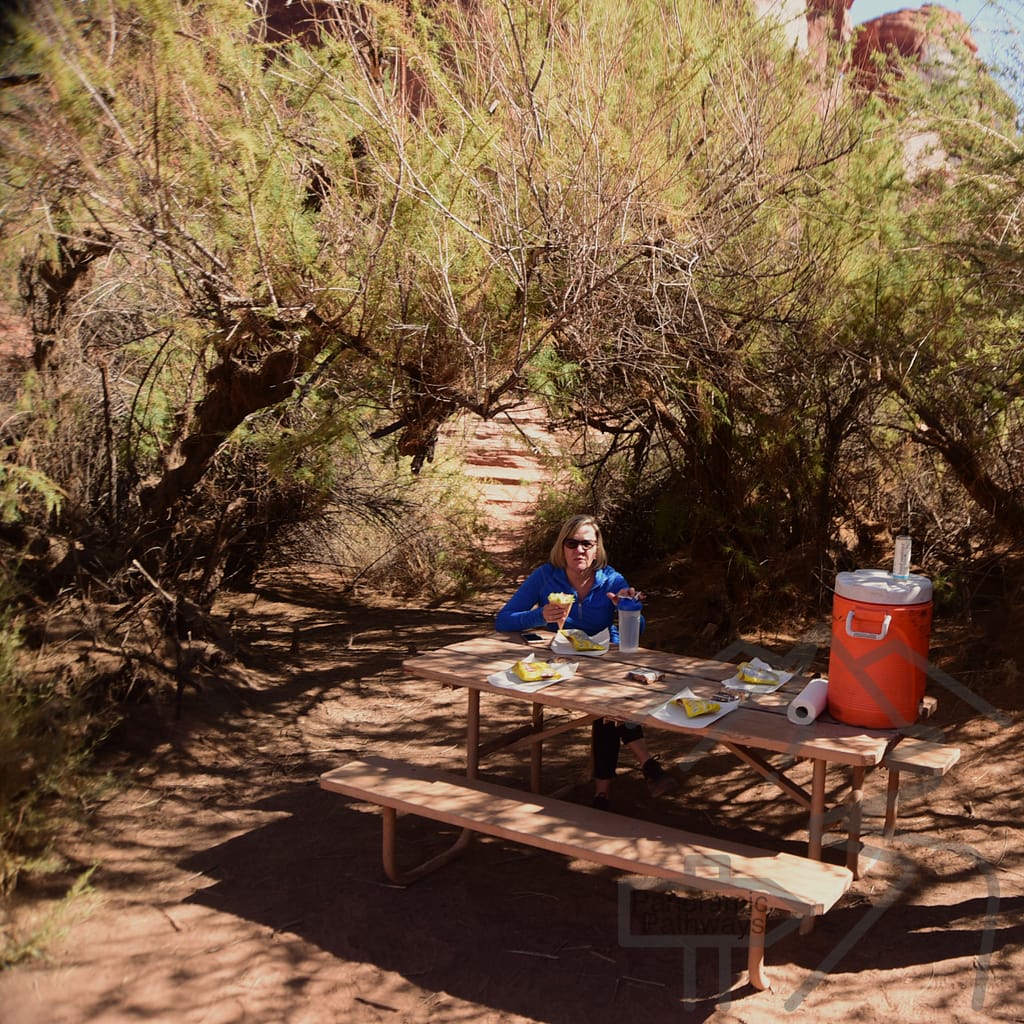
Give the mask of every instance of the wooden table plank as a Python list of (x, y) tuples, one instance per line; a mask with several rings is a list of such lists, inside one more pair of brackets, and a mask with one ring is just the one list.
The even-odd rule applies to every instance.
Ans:
[(678, 660), (690, 664), (687, 659), (662, 652), (635, 652), (643, 658), (644, 666), (670, 673), (663, 680), (647, 686), (627, 680), (624, 673), (638, 662), (603, 658), (579, 658), (577, 676), (530, 693), (489, 685), (485, 677), (511, 667), (524, 646), (486, 636), (408, 659), (403, 665), (407, 673), (446, 684), (502, 694), (514, 699), (633, 722), (664, 731), (706, 737), (743, 746), (797, 757), (822, 758), (836, 764), (872, 766), (879, 764), (898, 734), (891, 730), (871, 730), (836, 722), (817, 721), (809, 725), (795, 725), (783, 714), (772, 713), (774, 701), (762, 706), (770, 695), (757, 696), (706, 728), (690, 728), (651, 717), (652, 712), (687, 685), (699, 696), (707, 696), (719, 686), (724, 668), (715, 669), (716, 679), (683, 676), (669, 671)]

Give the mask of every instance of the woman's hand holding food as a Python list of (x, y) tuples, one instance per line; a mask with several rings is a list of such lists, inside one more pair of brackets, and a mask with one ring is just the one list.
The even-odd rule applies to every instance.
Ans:
[(542, 614), (545, 621), (551, 623), (556, 623), (559, 629), (563, 628), (575, 599), (575, 595), (567, 593), (550, 593), (548, 597), (548, 603), (542, 608)]

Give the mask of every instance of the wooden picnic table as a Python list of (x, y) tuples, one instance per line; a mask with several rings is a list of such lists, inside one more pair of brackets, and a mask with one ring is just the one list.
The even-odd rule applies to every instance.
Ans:
[[(960, 754), (957, 748), (903, 736), (897, 730), (870, 730), (820, 718), (809, 724), (790, 723), (785, 710), (806, 681), (806, 672), (798, 672), (777, 692), (753, 694), (719, 719), (697, 726), (676, 716), (664, 717), (666, 704), (685, 687), (696, 696), (710, 696), (737, 672), (731, 663), (646, 650), (624, 654), (613, 647), (598, 657), (579, 656), (575, 675), (530, 691), (491, 683), (527, 653), (519, 636), (502, 634), (473, 639), (410, 658), (403, 664), (407, 674), (467, 692), (467, 737), (465, 779), (434, 765), (418, 765), (378, 758), (350, 761), (321, 775), (322, 789), (382, 808), (382, 856), (385, 873), (395, 884), (406, 885), (459, 857), (477, 834), (486, 834), (691, 889), (740, 897), (750, 905), (747, 963), (750, 982), (760, 990), (770, 985), (764, 966), (768, 910), (780, 910), (799, 917), (801, 933), (837, 903), (859, 872), (861, 804), (865, 775), (878, 765), (889, 768), (885, 837), (893, 835), (901, 772), (943, 776)], [(542, 746), (547, 740), (599, 718), (627, 721), (720, 744), (808, 811), (808, 857), (775, 851), (766, 844), (741, 844), (580, 805), (541, 794)], [(454, 844), (409, 869), (398, 865), (397, 815), (413, 814), (460, 828)], [(826, 822), (826, 775), (834, 765), (849, 771), (850, 794), (835, 811), (846, 824), (846, 866), (822, 860), (822, 840)], [(530, 793), (478, 779), (480, 760), (490, 752), (519, 745), (530, 747)], [(481, 695), (485, 693), (520, 701), (531, 710), (526, 726), (481, 742)], [(810, 793), (790, 778), (770, 758), (779, 754), (813, 762)], [(662, 676), (640, 682), (626, 677), (635, 670), (654, 670)], [(569, 712), (558, 721), (545, 721), (546, 708)], [(551, 658), (541, 644), (542, 660)]]
[[(882, 764), (903, 737), (899, 731), (870, 729), (840, 723), (823, 716), (809, 724), (793, 724), (785, 710), (810, 676), (798, 671), (783, 688), (771, 694), (745, 696), (740, 707), (705, 727), (688, 727), (654, 717), (652, 713), (686, 687), (699, 697), (709, 697), (736, 673), (736, 664), (645, 649), (625, 654), (612, 647), (604, 656), (571, 658), (579, 664), (575, 676), (531, 692), (491, 684), (487, 678), (506, 669), (527, 653), (518, 635), (497, 634), (458, 643), (407, 659), (403, 667), (409, 675), (467, 691), (466, 776), (477, 778), (481, 757), (508, 746), (528, 746), (531, 751), (530, 788), (540, 793), (543, 742), (600, 717), (628, 721), (666, 732), (706, 738), (726, 749), (808, 811), (808, 857), (821, 861), (824, 830), (833, 819), (846, 821), (846, 863), (856, 879), (860, 872), (861, 810), (866, 774)], [(481, 741), (481, 693), (490, 693), (529, 704), (531, 711), (529, 724), (485, 743)], [(813, 763), (810, 792), (768, 759), (779, 754)], [(843, 803), (828, 809), (826, 796), (828, 771), (835, 767), (848, 771), (849, 793)], [(626, 679), (628, 670), (650, 669), (664, 674), (660, 680), (645, 684)], [(545, 723), (544, 708), (564, 709), (574, 716), (554, 724)], [(886, 834), (890, 834), (898, 793), (898, 771), (896, 792), (890, 792)], [(542, 644), (536, 655), (546, 659), (552, 655)]]

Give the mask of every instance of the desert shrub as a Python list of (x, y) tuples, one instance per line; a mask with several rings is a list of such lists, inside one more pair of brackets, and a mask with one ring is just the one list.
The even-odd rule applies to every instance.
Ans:
[(366, 591), (389, 595), (426, 595), (434, 599), (463, 596), (492, 579), (496, 570), (487, 553), (488, 529), (476, 491), (462, 472), (459, 456), (451, 456), (413, 472), (410, 459), (390, 455), (383, 444), (353, 446), (342, 442), (319, 454), (323, 462), (317, 472), (321, 485), (314, 500), (307, 494), (305, 514), (279, 519), (262, 564), (268, 568), (318, 561), (338, 577), (340, 591), (356, 594)]
[(84, 684), (59, 671), (38, 673), (29, 671), (20, 654), (22, 650), (21, 626), (9, 600), (0, 602), (0, 897), (11, 892), (23, 872), (44, 871), (54, 866), (49, 847), (60, 815), (54, 812), (55, 804), (65, 804), (83, 789), (84, 781), (80, 770), (101, 731), (97, 728), (99, 719), (87, 709), (83, 691)]

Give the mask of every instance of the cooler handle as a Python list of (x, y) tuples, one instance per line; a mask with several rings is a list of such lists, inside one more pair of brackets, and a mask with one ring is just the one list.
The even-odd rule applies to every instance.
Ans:
[(851, 627), (855, 613), (852, 609), (847, 615), (846, 624), (846, 632), (851, 637), (862, 639), (881, 641), (886, 637), (891, 620), (891, 614), (886, 614), (882, 622), (882, 631), (878, 634), (855, 631)]

